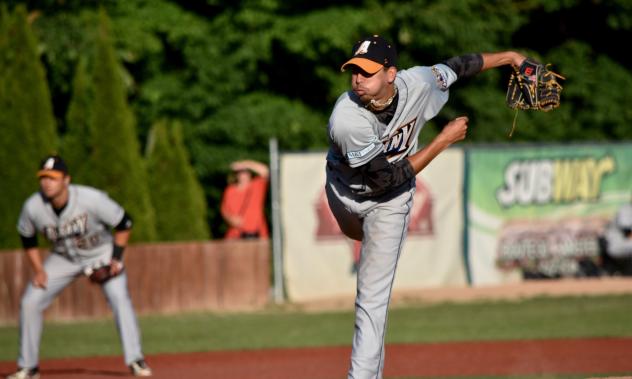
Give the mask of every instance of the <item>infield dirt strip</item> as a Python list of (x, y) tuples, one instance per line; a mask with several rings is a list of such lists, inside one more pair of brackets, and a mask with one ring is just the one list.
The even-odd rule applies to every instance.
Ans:
[[(386, 378), (415, 377), (478, 376), (491, 375), (496, 376), (546, 374), (632, 374), (632, 338), (593, 338), (587, 339), (523, 340), (515, 341), (461, 342), (420, 344), (392, 344), (387, 347), (385, 374)], [(341, 379), (346, 377), (350, 347), (331, 347), (326, 348), (274, 349), (242, 351), (150, 355), (146, 358), (154, 371), (154, 378), (166, 379), (191, 378), (234, 379)], [(129, 376), (122, 363), (122, 357), (99, 357), (46, 360), (41, 363), (42, 378), (84, 378), (88, 379), (122, 377)], [(15, 362), (0, 362), (0, 374), (8, 374), (15, 366)]]

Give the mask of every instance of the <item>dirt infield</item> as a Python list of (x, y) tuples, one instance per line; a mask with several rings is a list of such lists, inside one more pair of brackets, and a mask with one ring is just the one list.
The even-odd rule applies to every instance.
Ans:
[[(591, 338), (587, 339), (562, 339), (412, 344), (391, 344), (387, 346), (385, 374), (387, 378), (420, 377), (447, 377), (527, 375), (582, 374), (587, 377), (608, 375), (632, 379), (632, 338)], [(185, 354), (159, 354), (147, 356), (147, 360), (155, 372), (154, 378), (163, 379), (196, 378), (215, 379), (345, 379), (349, 362), (350, 346), (341, 347), (212, 352)], [(434, 302), (518, 299), (539, 296), (564, 296), (632, 293), (632, 278), (608, 278), (600, 279), (566, 280), (551, 282), (535, 282), (493, 287), (458, 289), (438, 289), (399, 294), (392, 299), (394, 304), (404, 305), (410, 301)], [(102, 378), (131, 377), (119, 357), (98, 357), (46, 360), (41, 363), (42, 378), (95, 379)], [(345, 309), (353, 307), (353, 299), (346, 298), (300, 305), (302, 310)], [(0, 362), (0, 378), (15, 369), (15, 362)]]
[[(594, 338), (590, 339), (565, 339), (514, 341), (462, 342), (421, 344), (388, 344), (385, 374), (388, 378), (406, 377), (491, 376), (554, 374), (583, 374), (587, 375), (608, 374), (619, 375), (632, 373), (632, 338)], [(346, 377), (350, 347), (332, 347), (327, 348), (278, 349), (182, 354), (161, 354), (148, 356), (147, 360), (155, 371), (154, 377), (160, 379), (194, 378), (243, 379), (341, 379)], [(92, 379), (130, 376), (121, 363), (121, 356), (93, 358), (47, 360), (41, 363), (42, 378)], [(14, 362), (0, 362), (0, 374), (8, 374), (14, 367)]]

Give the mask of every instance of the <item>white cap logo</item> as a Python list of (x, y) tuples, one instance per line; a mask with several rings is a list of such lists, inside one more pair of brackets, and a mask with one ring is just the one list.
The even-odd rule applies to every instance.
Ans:
[(354, 54), (355, 57), (355, 55), (364, 54), (368, 53), (368, 49), (371, 43), (371, 41), (367, 41), (369, 40), (365, 41), (364, 41), (356, 51)]
[(48, 158), (46, 162), (45, 161), (44, 166), (43, 168), (48, 170), (52, 170), (54, 166), (55, 161), (54, 158), (50, 157), (52, 158)]

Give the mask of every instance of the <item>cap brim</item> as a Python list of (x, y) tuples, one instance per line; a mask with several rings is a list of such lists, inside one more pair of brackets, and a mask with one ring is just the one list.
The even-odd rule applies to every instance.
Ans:
[(65, 175), (62, 171), (52, 170), (41, 170), (37, 172), (37, 176), (38, 178), (45, 177), (49, 177), (57, 179), (63, 178)]
[(359, 57), (354, 57), (344, 63), (341, 67), (341, 71), (345, 71), (349, 65), (353, 65), (357, 66), (364, 71), (369, 74), (373, 74), (377, 72), (385, 66), (378, 63), (368, 59)]

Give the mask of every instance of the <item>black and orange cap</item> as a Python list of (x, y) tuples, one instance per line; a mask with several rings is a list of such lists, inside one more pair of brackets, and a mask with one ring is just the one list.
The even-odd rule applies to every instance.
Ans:
[(62, 158), (56, 155), (51, 155), (46, 157), (41, 161), (39, 170), (37, 173), (37, 178), (46, 177), (61, 178), (68, 175), (68, 170), (66, 165)]
[(349, 65), (355, 65), (364, 71), (370, 74), (375, 73), (384, 67), (396, 66), (397, 62), (397, 53), (394, 46), (383, 38), (378, 35), (374, 35), (362, 39), (356, 42), (353, 47), (352, 53), (352, 57), (341, 66), (341, 71), (345, 71)]

